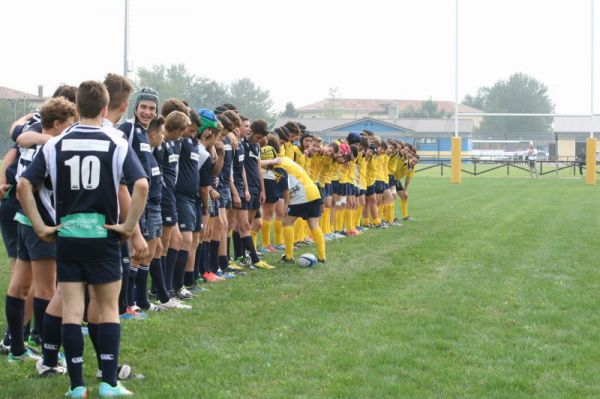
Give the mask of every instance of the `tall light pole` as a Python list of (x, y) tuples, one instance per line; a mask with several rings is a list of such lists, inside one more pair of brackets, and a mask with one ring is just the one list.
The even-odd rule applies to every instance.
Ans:
[(455, 99), (454, 122), (454, 135), (451, 140), (451, 183), (457, 184), (461, 184), (461, 167), (462, 169), (461, 139), (459, 135), (459, 99), (458, 86), (459, 72), (459, 0), (455, 0)]
[(129, 70), (128, 50), (129, 44), (129, 0), (125, 0), (125, 5), (124, 38), (124, 56), (123, 74), (126, 78)]
[(589, 184), (595, 185), (597, 181), (596, 170), (596, 153), (597, 143), (594, 137), (594, 127), (595, 83), (595, 75), (594, 71), (595, 65), (595, 18), (594, 0), (591, 0), (591, 74), (590, 78), (591, 80), (590, 89), (591, 93), (590, 114), (590, 136), (586, 142), (586, 183)]

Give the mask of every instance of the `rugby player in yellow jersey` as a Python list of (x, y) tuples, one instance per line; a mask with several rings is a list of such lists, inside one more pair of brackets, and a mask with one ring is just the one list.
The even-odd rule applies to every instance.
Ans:
[(368, 140), (366, 137), (362, 137), (359, 132), (351, 132), (347, 137), (347, 141), (351, 146), (356, 148), (356, 153), (355, 180), (354, 184), (356, 188), (356, 208), (354, 212), (354, 227), (360, 232), (366, 229), (360, 225), (361, 218), (366, 202), (365, 194), (367, 186), (366, 180), (367, 168), (367, 161), (365, 157), (365, 152), (368, 147)]
[[(405, 142), (400, 153), (401, 153), (404, 161), (400, 168), (397, 181), (401, 202), (402, 220), (405, 221), (415, 221), (408, 213), (408, 198), (407, 189), (415, 173), (414, 170), (419, 157), (416, 153), (416, 148)], [(401, 180), (403, 177), (405, 181), (403, 186)]]
[(400, 197), (397, 195), (395, 174), (399, 164), (399, 148), (398, 143), (390, 139), (387, 143), (387, 150), (388, 160), (387, 164), (388, 180), (389, 189), (392, 196), (392, 201), (384, 206), (384, 218), (388, 224), (401, 225), (401, 224), (395, 217), (395, 200)]
[(388, 184), (388, 166), (387, 144), (382, 141), (380, 137), (375, 136), (373, 141), (378, 147), (377, 158), (377, 163), (375, 175), (376, 182), (375, 185), (375, 191), (377, 195), (378, 214), (382, 219), (382, 225), (385, 226), (388, 224), (384, 216), (384, 206), (394, 201)]
[(339, 207), (338, 212), (340, 213), (339, 220), (342, 227), (339, 233), (352, 236), (360, 234), (353, 226), (355, 202), (354, 182), (356, 161), (356, 157), (349, 145), (345, 143), (339, 145), (340, 150), (337, 155), (336, 161), (340, 163), (339, 176), (339, 182), (338, 201)]
[[(285, 205), (287, 211), (283, 221), (284, 230), (285, 252), (280, 259), (282, 263), (293, 263), (294, 249), (293, 243), (294, 237), (293, 224), (298, 217), (307, 220), (317, 249), (317, 258), (320, 263), (324, 263), (326, 258), (325, 251), (325, 242), (322, 231), (319, 225), (319, 218), (321, 214), (321, 197), (318, 188), (303, 169), (296, 163), (284, 156), (271, 161), (270, 165), (264, 160), (263, 165), (271, 167), (275, 172), (284, 176), (281, 182), (288, 185), (282, 184), (281, 188)], [(268, 142), (278, 153), (279, 141), (277, 136), (269, 133)]]

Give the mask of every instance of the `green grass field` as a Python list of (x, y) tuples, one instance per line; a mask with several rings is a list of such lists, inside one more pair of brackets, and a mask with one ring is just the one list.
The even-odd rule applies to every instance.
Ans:
[[(288, 266), (272, 271), (253, 271), (246, 277), (214, 285), (192, 303), (193, 311), (156, 314), (147, 321), (127, 321), (123, 323), (122, 360), (146, 375), (146, 379), (125, 384), (141, 398), (573, 398), (600, 396), (600, 245), (600, 186), (587, 186), (579, 179), (559, 179), (465, 178), (461, 185), (451, 185), (447, 179), (417, 175), (411, 190), (411, 213), (418, 221), (385, 230), (375, 230), (328, 245), (328, 264), (309, 269)], [(62, 396), (68, 387), (66, 378), (37, 380), (32, 365), (12, 365), (0, 358), (0, 396), (10, 398), (46, 398)], [(97, 397), (94, 357), (87, 339), (85, 376), (93, 397)], [(5, 264), (0, 286), (5, 292), (9, 268)]]

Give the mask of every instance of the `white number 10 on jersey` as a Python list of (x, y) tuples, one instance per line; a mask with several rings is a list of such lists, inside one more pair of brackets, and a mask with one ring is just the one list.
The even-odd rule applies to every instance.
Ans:
[(80, 156), (77, 155), (65, 161), (65, 165), (70, 168), (70, 186), (72, 190), (78, 190), (81, 188), (80, 183), (86, 191), (95, 189), (99, 186), (100, 174), (100, 161), (98, 157), (92, 155), (84, 157), (80, 164)]

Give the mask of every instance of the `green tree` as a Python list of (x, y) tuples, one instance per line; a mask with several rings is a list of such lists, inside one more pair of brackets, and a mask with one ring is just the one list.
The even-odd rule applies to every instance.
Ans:
[[(155, 65), (150, 68), (139, 68), (137, 72), (136, 90), (142, 87), (151, 87), (158, 91), (161, 103), (168, 98), (179, 98), (187, 101), (192, 108), (206, 107), (212, 109), (224, 103), (231, 103), (237, 106), (241, 113), (252, 119), (262, 118), (271, 121), (275, 118), (271, 109), (273, 104), (269, 91), (256, 86), (250, 79), (240, 79), (228, 84), (221, 83), (205, 77), (197, 76), (189, 72), (183, 64), (169, 65)], [(128, 115), (133, 114), (134, 101), (132, 101)]]
[[(554, 106), (548, 94), (547, 86), (528, 75), (521, 73), (517, 73), (510, 76), (508, 80), (499, 80), (491, 87), (480, 88), (476, 96), (466, 96), (463, 103), (481, 109), (487, 113), (554, 113)], [(529, 137), (546, 134), (552, 132), (552, 117), (513, 117), (485, 116), (478, 130), (487, 137), (506, 139), (517, 137)]]
[(292, 118), (296, 118), (299, 116), (299, 112), (296, 109), (293, 103), (294, 102), (287, 102), (285, 106), (285, 111), (281, 113), (281, 116), (284, 117)]
[(272, 110), (273, 102), (270, 97), (270, 92), (257, 86), (252, 80), (245, 78), (236, 80), (229, 85), (229, 102), (235, 105), (241, 113), (246, 116), (251, 120), (260, 118), (272, 122), (275, 116)]
[(405, 109), (399, 113), (400, 117), (405, 118), (445, 118), (449, 115), (445, 112), (438, 109), (438, 105), (431, 97), (427, 100), (422, 102), (419, 109), (415, 110), (413, 106), (409, 106)]

